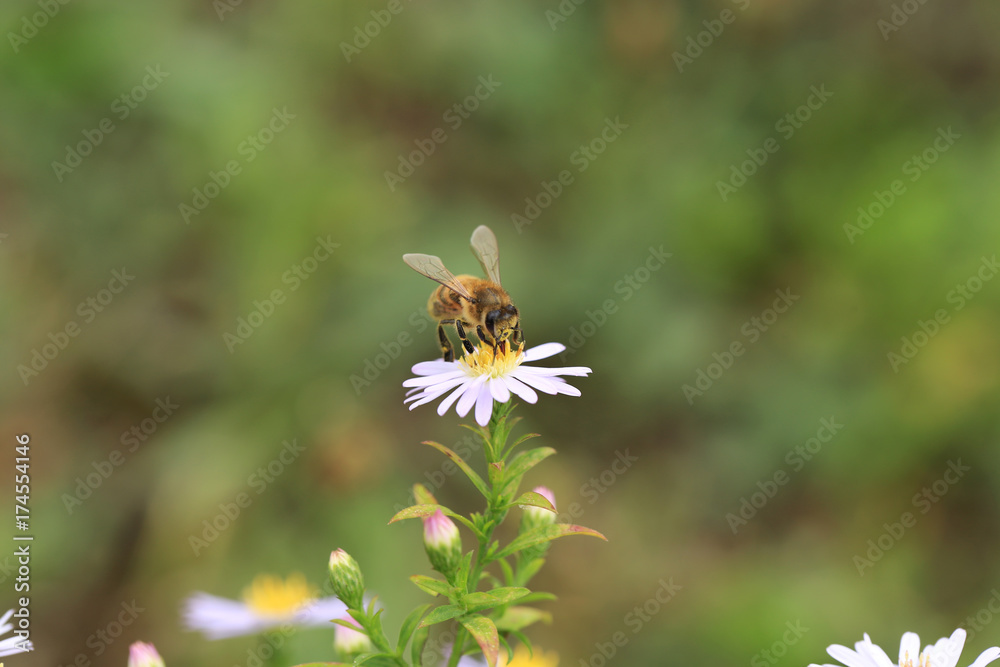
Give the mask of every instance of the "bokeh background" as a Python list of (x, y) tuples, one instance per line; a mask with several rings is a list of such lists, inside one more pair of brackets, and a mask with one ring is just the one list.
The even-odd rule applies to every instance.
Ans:
[[(521, 311), (528, 344), (559, 340), (579, 349), (555, 362), (593, 367), (580, 398), (549, 397), (518, 412), (558, 453), (525, 481), (554, 488), (562, 509), (579, 502), (581, 522), (610, 537), (556, 541), (537, 586), (555, 592), (554, 623), (529, 632), (538, 646), (558, 652), (562, 666), (604, 664), (598, 647), (623, 630), (627, 639), (607, 665), (788, 665), (828, 662), (824, 647), (870, 635), (893, 655), (905, 629), (933, 640), (965, 625), (972, 655), (1000, 641), (989, 605), (1000, 585), (998, 399), (1000, 287), (990, 263), (1000, 245), (998, 99), (1000, 6), (989, 2), (650, 1), (442, 2), (346, 2), (17, 2), (0, 5), (0, 238), (3, 473), (0, 499), (13, 514), (13, 435), (31, 433), (34, 655), (9, 657), (11, 665), (124, 665), (130, 641), (154, 641), (170, 665), (246, 665), (253, 637), (210, 642), (179, 627), (179, 607), (192, 590), (236, 598), (256, 574), (301, 572), (320, 585), (330, 549), (342, 546), (357, 558), (385, 605), (390, 632), (424, 596), (406, 578), (428, 570), (417, 523), (385, 525), (414, 482), (439, 483), (442, 458), (420, 440), (457, 441), (460, 419), (401, 405), (410, 365), (439, 354), (422, 309), (433, 285), (400, 262), (402, 252), (437, 253), (454, 272), (478, 272), (467, 243), (474, 226), (487, 223), (499, 236), (504, 282)], [(198, 554), (190, 542), (238, 493), (250, 491), (253, 503)], [(288, 664), (330, 658), (331, 630), (302, 631), (291, 641)], [(249, 478), (277, 457), (287, 439), (305, 448), (259, 495)], [(636, 632), (630, 615), (670, 579), (683, 588)], [(456, 510), (477, 509), (475, 491), (458, 475), (435, 489)], [(145, 611), (110, 645), (92, 639), (132, 600)], [(151, 417), (158, 399), (179, 406), (133, 449), (122, 436)], [(277, 289), (285, 299), (239, 344), (227, 338)], [(117, 450), (123, 462), (78, 504), (67, 499)], [(23, 369), (72, 322), (80, 329), (36, 374)], [(824, 418), (844, 425), (806, 460), (793, 453), (818, 435)], [(12, 557), (0, 557), (4, 609), (14, 601)], [(565, 170), (573, 180), (553, 199), (538, 196)], [(104, 292), (117, 269), (135, 276), (119, 293)], [(325, 261), (310, 263), (319, 240), (338, 246)], [(652, 250), (671, 254), (655, 271), (642, 271)], [(439, 128), (434, 153), (409, 159)], [(625, 452), (638, 460), (619, 475), (611, 466)], [(785, 312), (771, 311), (779, 290), (792, 296)], [(901, 535), (891, 527), (907, 511), (916, 519)], [(942, 483), (951, 461), (969, 469)], [(401, 160), (421, 163), (398, 181)]]

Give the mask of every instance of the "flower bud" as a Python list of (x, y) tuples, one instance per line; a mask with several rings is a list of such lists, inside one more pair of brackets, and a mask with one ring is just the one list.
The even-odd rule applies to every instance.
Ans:
[[(539, 507), (533, 506), (527, 506), (524, 510), (520, 527), (520, 533), (524, 533), (537, 528), (555, 523), (556, 517), (555, 513)], [(546, 498), (552, 505), (554, 509), (556, 506), (554, 493), (546, 487), (542, 486), (537, 486), (533, 491)]]
[[(543, 508), (532, 506), (528, 506), (524, 509), (518, 533), (523, 534), (539, 528), (553, 524), (556, 520), (556, 514)], [(529, 547), (518, 554), (519, 561), (524, 564), (544, 556), (548, 550), (550, 543), (545, 542)], [(556, 505), (554, 493), (546, 487), (540, 486), (532, 490), (546, 498), (555, 509)]]
[(129, 649), (128, 667), (164, 667), (164, 662), (153, 645), (149, 643), (139, 642), (134, 642)]
[(439, 509), (432, 515), (423, 519), (424, 529), (424, 543), (427, 554), (434, 569), (450, 578), (455, 571), (462, 559), (462, 544), (457, 526)]
[(342, 549), (337, 549), (331, 553), (329, 564), (330, 580), (337, 597), (351, 609), (363, 609), (363, 603), (364, 583), (362, 574), (356, 561)]
[(342, 615), (340, 619), (348, 622), (357, 629), (348, 628), (339, 624), (335, 624), (334, 648), (342, 657), (351, 658), (359, 654), (367, 652), (372, 649), (372, 644), (369, 638), (361, 629), (353, 619), (346, 615)]

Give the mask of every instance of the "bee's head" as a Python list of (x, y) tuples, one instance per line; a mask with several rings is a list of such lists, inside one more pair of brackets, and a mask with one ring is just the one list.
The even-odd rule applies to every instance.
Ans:
[(515, 306), (509, 304), (501, 308), (489, 311), (486, 315), (485, 320), (485, 325), (488, 332), (497, 342), (502, 342), (508, 339), (519, 326), (519, 315)]

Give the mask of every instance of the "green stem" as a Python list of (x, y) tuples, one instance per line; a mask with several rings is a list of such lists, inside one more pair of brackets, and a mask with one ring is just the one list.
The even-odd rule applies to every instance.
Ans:
[(452, 651), (447, 664), (447, 667), (456, 667), (461, 658), (464, 651), (464, 645), (467, 632), (464, 627), (460, 626), (454, 643), (452, 647)]

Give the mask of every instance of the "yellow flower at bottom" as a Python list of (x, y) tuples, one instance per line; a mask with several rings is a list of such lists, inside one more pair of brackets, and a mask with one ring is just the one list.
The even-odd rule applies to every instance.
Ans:
[(506, 661), (506, 651), (501, 650), (498, 666), (503, 667), (558, 667), (558, 654), (554, 652), (543, 653), (539, 650), (535, 649), (533, 656), (525, 646), (519, 645), (515, 650), (513, 658), (510, 662)]

